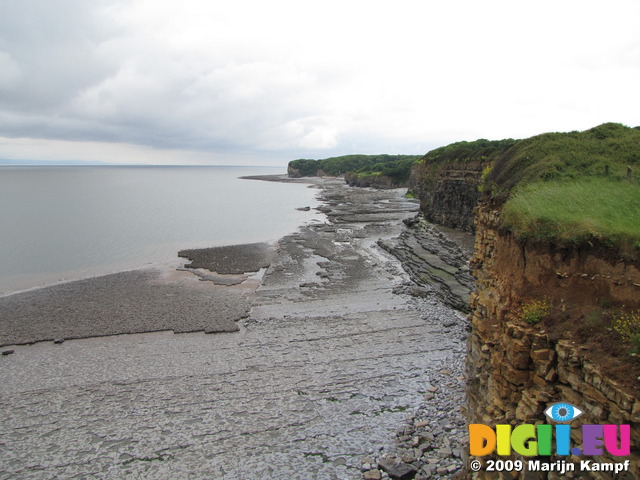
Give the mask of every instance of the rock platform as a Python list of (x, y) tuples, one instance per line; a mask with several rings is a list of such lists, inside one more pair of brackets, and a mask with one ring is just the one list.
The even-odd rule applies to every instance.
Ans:
[[(63, 478), (104, 479), (332, 479), (399, 478), (409, 470), (414, 478), (450, 478), (460, 470), (464, 437), (462, 367), (466, 350), (466, 322), (462, 314), (446, 305), (438, 296), (415, 296), (406, 294), (416, 285), (398, 260), (377, 244), (397, 238), (406, 228), (402, 221), (416, 216), (417, 202), (403, 198), (402, 191), (349, 188), (340, 181), (324, 180), (320, 191), (328, 221), (309, 225), (280, 241), (257, 289), (196, 281), (198, 291), (212, 297), (226, 291), (240, 292), (250, 305), (246, 318), (236, 321), (238, 332), (209, 335), (201, 333), (173, 334), (170, 322), (162, 332), (129, 334), (29, 345), (7, 345), (14, 353), (0, 357), (0, 479), (44, 479)], [(182, 310), (174, 313), (177, 322), (192, 315), (187, 302)], [(127, 312), (120, 312), (116, 321), (126, 324)], [(208, 314), (214, 319), (218, 313), (214, 308)]]

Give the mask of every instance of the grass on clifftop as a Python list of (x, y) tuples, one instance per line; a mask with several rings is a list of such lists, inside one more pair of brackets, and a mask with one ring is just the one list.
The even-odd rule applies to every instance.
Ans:
[(534, 183), (514, 193), (504, 207), (503, 214), (503, 223), (521, 237), (536, 240), (552, 240), (567, 244), (579, 244), (594, 241), (609, 247), (617, 246), (623, 253), (634, 256), (640, 251), (640, 187), (637, 183), (599, 177), (586, 177), (569, 182), (555, 181)]
[(553, 241), (562, 244), (576, 244), (595, 242), (617, 249), (636, 258), (640, 252), (640, 129), (613, 123), (607, 123), (583, 132), (549, 133), (518, 141), (503, 152), (483, 178), (481, 189), (500, 203), (504, 203), (502, 222), (522, 238)]
[(538, 181), (547, 181), (554, 180), (569, 181), (587, 176), (598, 176), (622, 179), (626, 177), (627, 167), (636, 168), (640, 167), (640, 128), (632, 128), (616, 123), (607, 123), (583, 132), (548, 133), (521, 140), (506, 150), (495, 163), (492, 170), (485, 180), (486, 186), (496, 194), (512, 191), (514, 187), (528, 184)]

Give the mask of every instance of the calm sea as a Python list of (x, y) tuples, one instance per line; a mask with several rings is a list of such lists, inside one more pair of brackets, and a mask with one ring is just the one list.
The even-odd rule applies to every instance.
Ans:
[(244, 175), (283, 174), (283, 168), (257, 167), (0, 167), (0, 295), (37, 286), (136, 268), (177, 258), (177, 251), (184, 248), (215, 246), (276, 240), (314, 218), (314, 212), (301, 212), (295, 208), (316, 205), (315, 190), (303, 184), (290, 184), (240, 179)]

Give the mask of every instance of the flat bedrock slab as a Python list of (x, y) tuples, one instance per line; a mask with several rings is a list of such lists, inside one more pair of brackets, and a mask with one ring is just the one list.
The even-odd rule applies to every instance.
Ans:
[(240, 290), (203, 288), (207, 282), (199, 282), (202, 286), (194, 287), (193, 282), (165, 280), (160, 272), (153, 269), (125, 272), (62, 284), (0, 298), (0, 346), (66, 338), (66, 339), (167, 330), (178, 332), (228, 332), (237, 330), (236, 321), (247, 316), (250, 306), (246, 293)]
[(190, 263), (184, 266), (194, 269), (202, 268), (220, 274), (241, 274), (249, 272), (256, 272), (263, 268), (267, 268), (274, 257), (274, 247), (266, 243), (254, 243), (250, 244), (194, 249), (187, 249), (179, 251), (177, 256), (189, 259)]

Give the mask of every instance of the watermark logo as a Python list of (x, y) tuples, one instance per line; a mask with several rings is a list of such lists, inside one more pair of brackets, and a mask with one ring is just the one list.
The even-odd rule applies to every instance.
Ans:
[(626, 456), (630, 454), (630, 425), (582, 425), (581, 429), (582, 437), (582, 447), (571, 447), (571, 426), (565, 422), (570, 422), (582, 414), (582, 410), (566, 402), (550, 405), (545, 411), (545, 415), (551, 420), (558, 423), (556, 425), (544, 424), (539, 425), (523, 424), (514, 428), (510, 425), (496, 425), (494, 429), (484, 424), (475, 424), (469, 425), (470, 440), (470, 455), (479, 457), (488, 455), (495, 452), (501, 456), (511, 456), (512, 450), (523, 456), (550, 456), (554, 454), (561, 456), (573, 455), (578, 456), (582, 455), (593, 456), (602, 455), (605, 451), (614, 456)]
[(547, 417), (551, 420), (555, 422), (564, 422), (571, 421), (575, 419), (581, 415), (583, 411), (576, 407), (570, 404), (566, 403), (557, 403), (550, 406), (544, 412)]
[[(470, 456), (481, 457), (495, 453), (499, 456), (509, 457), (514, 452), (522, 457), (581, 456), (599, 456), (607, 453), (612, 456), (619, 457), (630, 455), (630, 425), (599, 424), (595, 425), (583, 425), (577, 429), (581, 435), (582, 445), (572, 445), (572, 427), (569, 423), (584, 413), (581, 409), (566, 402), (561, 402), (549, 406), (544, 413), (554, 424), (522, 424), (517, 426), (497, 424), (495, 428), (482, 424), (469, 424)], [(489, 468), (498, 465), (513, 465), (516, 471), (524, 467), (523, 461), (487, 461)], [(563, 471), (574, 470), (575, 464), (561, 460), (550, 464), (559, 464), (553, 470)], [(535, 460), (529, 460), (529, 470), (547, 469), (549, 464)], [(581, 470), (588, 470), (606, 465), (594, 463), (590, 460), (580, 461)], [(628, 469), (629, 461), (622, 463), (615, 463), (610, 465), (616, 472)], [(473, 460), (471, 468), (476, 471), (482, 468), (480, 462)]]

